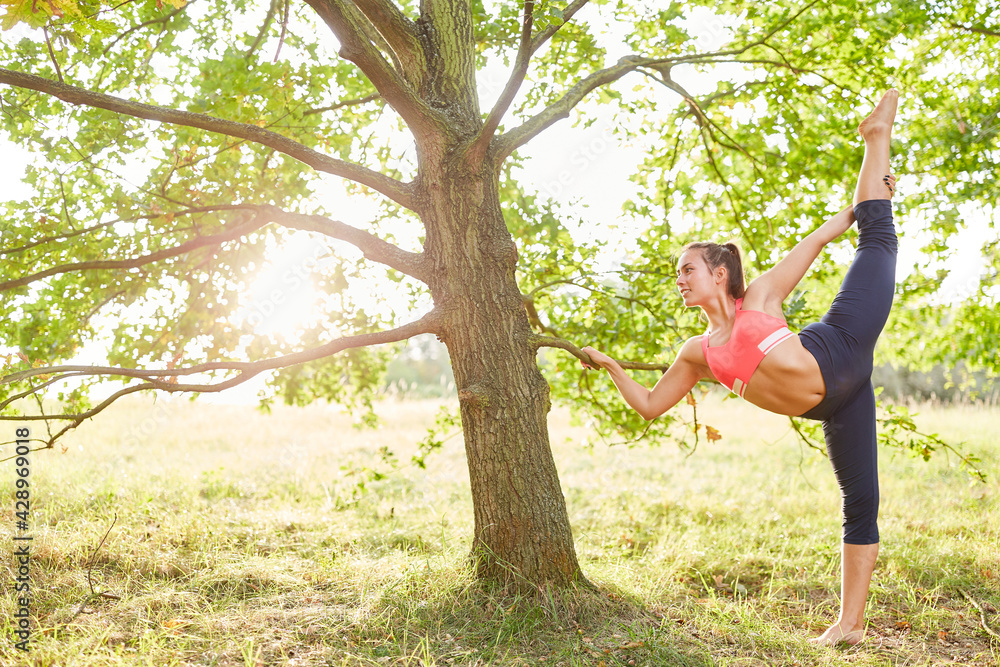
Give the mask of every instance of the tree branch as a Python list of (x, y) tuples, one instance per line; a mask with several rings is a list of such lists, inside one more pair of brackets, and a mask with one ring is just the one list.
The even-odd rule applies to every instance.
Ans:
[(102, 55), (107, 55), (119, 42), (130, 34), (145, 27), (159, 23), (167, 23), (180, 13), (188, 9), (190, 1), (182, 7), (178, 8), (167, 14), (144, 22), (131, 27), (118, 35), (105, 46)]
[(90, 106), (137, 118), (197, 128), (250, 141), (271, 148), (296, 159), (318, 171), (350, 179), (377, 191), (403, 206), (412, 210), (415, 206), (412, 186), (357, 164), (324, 155), (280, 134), (252, 125), (222, 119), (207, 115), (130, 101), (53, 81), (42, 77), (0, 68), (0, 83), (33, 90), (54, 96), (70, 104)]
[[(431, 279), (424, 254), (406, 251), (366, 231), (323, 216), (288, 212), (271, 205), (233, 205), (221, 207), (200, 207), (172, 213), (178, 215), (221, 210), (239, 210), (253, 213), (253, 219), (242, 223), (235, 223), (222, 233), (209, 236), (200, 236), (174, 247), (164, 249), (135, 258), (120, 260), (99, 260), (66, 264), (0, 283), (0, 294), (54, 275), (73, 272), (97, 270), (131, 269), (185, 254), (202, 247), (217, 245), (235, 240), (272, 222), (291, 229), (316, 232), (351, 244), (361, 250), (366, 258), (380, 263), (426, 283)], [(15, 249), (22, 250), (39, 245), (41, 241)], [(50, 237), (42, 241), (62, 238)], [(150, 217), (156, 217), (169, 214), (158, 214)]]
[[(712, 139), (718, 144), (739, 152), (743, 154), (754, 163), (755, 170), (758, 164), (763, 165), (764, 163), (749, 152), (744, 146), (740, 144), (706, 114), (701, 104), (688, 92), (671, 78), (668, 71), (660, 71), (660, 78), (655, 77), (651, 73), (643, 71), (643, 73), (658, 83), (677, 93), (682, 97), (696, 117), (700, 125), (705, 126)], [(715, 131), (727, 139), (729, 143), (721, 141), (715, 136)]]
[(406, 79), (413, 85), (418, 85), (426, 73), (426, 58), (414, 23), (390, 0), (355, 0), (356, 5), (383, 37), (396, 56)]
[(985, 35), (991, 37), (1000, 37), (1000, 32), (982, 27), (965, 25), (957, 23), (949, 23), (950, 27), (971, 32)]
[[(253, 362), (229, 361), (207, 362), (184, 368), (150, 369), (138, 369), (103, 366), (71, 365), (31, 368), (0, 377), (0, 385), (40, 376), (61, 375), (63, 379), (72, 376), (112, 376), (139, 379), (156, 384), (155, 388), (173, 392), (210, 391), (202, 388), (218, 387), (229, 388), (234, 378), (213, 385), (177, 384), (161, 379), (179, 377), (223, 370), (255, 375), (265, 371), (288, 367), (316, 360), (347, 349), (376, 345), (404, 340), (420, 334), (440, 332), (442, 318), (437, 310), (433, 310), (420, 319), (390, 330), (343, 337), (317, 347), (298, 352)], [(15, 398), (11, 397), (0, 403), (0, 409), (6, 408)], [(18, 418), (0, 416), (0, 420)], [(21, 415), (20, 418), (42, 418)]]
[(304, 116), (336, 110), (345, 107), (362, 105), (374, 100), (380, 99), (379, 93), (374, 93), (360, 98), (345, 100), (329, 106), (311, 109), (303, 113)]
[(320, 215), (311, 215), (288, 212), (272, 206), (260, 207), (261, 212), (266, 214), (270, 220), (289, 228), (320, 233), (332, 238), (348, 242), (361, 250), (366, 258), (383, 264), (426, 283), (430, 280), (429, 270), (425, 255), (406, 251), (368, 232)]
[(533, 299), (527, 295), (523, 295), (522, 298), (529, 324), (541, 332), (551, 334), (556, 337), (558, 333), (543, 323), (538, 312)]
[[(399, 58), (388, 42), (373, 22), (361, 12), (354, 12), (355, 16), (357, 20), (355, 24), (361, 31), (364, 37), (369, 43), (375, 47), (376, 52), (384, 56), (388, 56), (391, 61), (391, 66), (394, 71), (400, 74), (406, 79), (404, 70)], [(349, 11), (356, 9), (356, 2), (352, 1), (354, 6)]]
[[(797, 18), (819, 0), (813, 0), (794, 15), (774, 28), (760, 39), (739, 48), (705, 54), (697, 54), (667, 58), (651, 58), (635, 55), (623, 56), (614, 66), (600, 70), (586, 77), (572, 87), (558, 100), (520, 126), (509, 131), (499, 138), (498, 158), (503, 159), (519, 147), (557, 121), (568, 117), (570, 111), (588, 94), (598, 87), (609, 84), (640, 67), (653, 67), (658, 69), (679, 63), (712, 62), (714, 58), (742, 54), (756, 46), (765, 45), (768, 39)], [(576, 12), (584, 3), (577, 0), (566, 10)], [(539, 39), (547, 33), (543, 32), (535, 40), (540, 45)]]
[(524, 0), (523, 19), (519, 46), (513, 69), (503, 91), (496, 102), (479, 133), (466, 152), (466, 161), (473, 169), (477, 169), (483, 159), (503, 116), (509, 108), (526, 76), (532, 52), (531, 34), (533, 19), (534, 0)]
[(569, 22), (572, 18), (589, 0), (575, 0), (562, 12), (563, 20), (559, 25), (551, 25), (536, 35), (532, 41), (530, 51), (532, 55), (542, 46), (560, 29)]
[(57, 266), (32, 274), (0, 283), (0, 294), (54, 275), (59, 275), (64, 273), (97, 270), (126, 270), (140, 267), (148, 264), (182, 255), (203, 247), (220, 245), (237, 239), (264, 226), (269, 221), (260, 219), (260, 215), (255, 215), (251, 220), (231, 225), (223, 233), (207, 236), (199, 236), (177, 246), (164, 249), (138, 257), (122, 260), (99, 260), (71, 263)]
[(270, 0), (269, 6), (265, 18), (261, 25), (256, 38), (244, 55), (245, 59), (250, 59), (256, 51), (266, 35), (277, 11), (279, 0)]
[(519, 147), (559, 120), (567, 118), (571, 110), (591, 92), (599, 87), (613, 82), (640, 67), (665, 63), (671, 61), (630, 55), (623, 57), (613, 66), (591, 74), (574, 85), (558, 100), (519, 126), (501, 135), (497, 141), (497, 158), (502, 159), (508, 156)]
[[(635, 55), (624, 56), (613, 66), (598, 71), (584, 78), (572, 87), (558, 100), (519, 126), (505, 133), (498, 140), (498, 159), (504, 158), (555, 122), (568, 117), (570, 111), (588, 94), (598, 87), (611, 83), (640, 67), (652, 67), (664, 72), (669, 71), (669, 66), (680, 63), (714, 62), (718, 58), (743, 54), (754, 47), (763, 45), (773, 49), (767, 44), (767, 40), (812, 7), (819, 0), (814, 0), (808, 3), (795, 14), (775, 27), (761, 38), (738, 48), (710, 53), (685, 55), (672, 58), (652, 58)], [(579, 9), (574, 2), (571, 8)], [(787, 66), (786, 62), (780, 65)]]
[(799, 439), (801, 443), (823, 454), (827, 454), (825, 447), (812, 437), (812, 434), (806, 432), (798, 418), (790, 416), (788, 418), (791, 427)]
[[(709, 64), (732, 63), (747, 65), (761, 65), (787, 69), (798, 75), (809, 74), (821, 79), (827, 84), (836, 88), (841, 91), (856, 95), (857, 91), (844, 86), (819, 70), (792, 64), (785, 58), (784, 54), (778, 53), (780, 60), (772, 60), (764, 58), (719, 58), (714, 55), (703, 63)], [(776, 51), (774, 47), (766, 45), (770, 49)]]
[[(536, 334), (531, 334), (529, 340), (534, 346), (536, 350), (542, 347), (552, 347), (562, 349), (570, 353), (586, 364), (596, 367), (597, 366), (586, 353), (568, 341), (558, 338), (544, 336)], [(662, 364), (638, 362), (618, 361), (622, 368), (630, 370), (644, 370), (665, 372), (669, 368), (669, 364)]]
[(53, 235), (24, 244), (25, 245), (0, 250), (0, 257), (28, 250), (37, 246), (54, 241), (64, 240), (78, 236), (94, 232), (107, 227), (124, 221), (124, 219), (120, 218), (69, 232), (63, 234)]
[(403, 119), (419, 140), (429, 135), (448, 133), (447, 120), (420, 98), (401, 73), (393, 69), (365, 34), (368, 19), (355, 7), (340, 0), (305, 0), (329, 26), (340, 43), (339, 56), (352, 62), (365, 74), (382, 96)]
[(769, 39), (799, 18), (802, 15), (810, 10), (812, 6), (818, 4), (819, 0), (813, 0), (801, 7), (797, 12), (778, 24), (762, 37), (753, 42), (743, 45), (738, 48), (708, 53), (697, 53), (680, 56), (674, 59), (673, 62), (678, 63), (689, 63), (701, 61), (710, 58), (716, 58), (722, 56), (742, 54), (756, 46), (764, 45), (773, 50), (776, 50), (767, 43)]
[[(140, 391), (157, 390), (172, 393), (216, 393), (243, 383), (263, 372), (292, 366), (324, 358), (347, 349), (397, 342), (417, 335), (440, 332), (441, 316), (434, 309), (420, 319), (390, 330), (343, 337), (311, 349), (255, 362), (211, 362), (180, 369), (158, 369), (146, 370), (122, 368), (83, 366), (66, 366), (32, 369), (11, 374), (0, 379), (0, 385), (41, 375), (62, 374), (62, 378), (81, 375), (106, 375), (141, 379), (142, 383), (121, 389), (93, 408), (84, 412), (53, 415), (0, 415), (0, 421), (44, 421), (67, 420), (72, 422), (49, 439), (48, 446), (70, 429), (103, 411), (121, 397)], [(236, 370), (238, 375), (213, 384), (174, 383), (164, 379), (209, 372), (217, 370)], [(0, 403), (0, 411), (11, 403), (13, 398)]]
[[(521, 296), (526, 301), (530, 300), (534, 305), (534, 295), (541, 291), (557, 285), (568, 285), (591, 292), (593, 294), (598, 294), (611, 299), (616, 299), (631, 304), (636, 304), (645, 310), (655, 319), (659, 319), (659, 310), (643, 300), (577, 282), (570, 278), (561, 278), (544, 283), (539, 285), (526, 294)], [(580, 277), (585, 277), (589, 275), (599, 275), (597, 274), (584, 274)]]
[[(9, 397), (5, 399), (0, 409), (23, 398), (36, 394), (41, 390), (51, 385), (73, 377), (82, 377), (88, 375), (83, 372), (68, 372), (51, 378), (44, 378), (45, 380), (42, 384), (30, 386), (27, 390)], [(6, 379), (0, 379), (1, 384)]]
[(711, 136), (711, 132), (706, 130), (705, 125), (699, 121), (699, 133), (701, 137), (709, 164), (723, 186), (723, 190), (725, 197), (728, 201), (733, 212), (734, 223), (740, 230), (745, 241), (749, 246), (755, 257), (761, 257), (753, 240), (753, 235), (748, 232), (741, 216), (741, 212), (733, 195), (734, 190), (719, 166), (713, 154), (712, 148), (706, 135)]
[(273, 62), (277, 62), (279, 57), (280, 51), (284, 43), (287, 32), (290, 8), (290, 0), (284, 0), (282, 11), (282, 17), (281, 30), (279, 35), (279, 39), (273, 59)]

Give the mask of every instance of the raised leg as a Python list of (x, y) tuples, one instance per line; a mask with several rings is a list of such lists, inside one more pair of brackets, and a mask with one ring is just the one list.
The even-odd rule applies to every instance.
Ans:
[(892, 191), (883, 179), (890, 173), (890, 144), (892, 127), (896, 112), (899, 94), (895, 89), (890, 89), (883, 96), (873, 111), (860, 125), (858, 129), (865, 143), (865, 151), (853, 201), (854, 204), (873, 199), (891, 199)]

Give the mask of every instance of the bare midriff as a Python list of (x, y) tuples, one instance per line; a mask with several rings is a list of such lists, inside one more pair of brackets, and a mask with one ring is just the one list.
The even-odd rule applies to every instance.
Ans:
[(797, 335), (785, 340), (767, 354), (755, 371), (742, 397), (754, 405), (778, 414), (796, 416), (803, 414), (819, 404), (825, 396), (826, 389), (820, 368), (814, 357), (801, 343)]

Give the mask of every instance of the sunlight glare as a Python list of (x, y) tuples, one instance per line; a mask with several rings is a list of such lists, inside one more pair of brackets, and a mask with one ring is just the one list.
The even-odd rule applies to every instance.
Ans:
[(237, 314), (237, 318), (259, 335), (265, 335), (290, 341), (295, 340), (306, 327), (314, 323), (321, 314), (318, 307), (322, 297), (313, 284), (310, 276), (330, 250), (320, 239), (307, 233), (294, 233), (278, 248), (273, 248), (268, 254), (267, 264), (259, 271), (244, 293), (240, 310)]

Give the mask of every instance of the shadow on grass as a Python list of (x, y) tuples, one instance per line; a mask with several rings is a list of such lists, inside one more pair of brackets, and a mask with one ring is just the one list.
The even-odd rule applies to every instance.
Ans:
[(468, 574), (456, 570), (448, 583), (419, 576), (407, 578), (383, 591), (364, 618), (359, 619), (349, 628), (351, 650), (360, 658), (374, 659), (394, 657), (397, 664), (526, 665), (710, 665), (714, 663), (706, 650), (675, 630), (675, 624), (634, 601), (601, 587), (562, 589), (546, 588), (527, 594), (510, 592), (470, 580)]
[[(904, 664), (923, 654), (968, 665), (988, 665), (991, 650), (970, 616), (956, 624), (957, 599), (942, 591), (935, 595), (924, 620), (908, 615), (907, 631), (886, 631), (901, 619), (886, 615), (904, 601), (883, 602), (872, 609), (876, 622), (865, 646), (848, 650), (819, 649), (806, 644), (799, 628), (814, 612), (814, 601), (775, 602), (748, 578), (745, 596), (730, 595), (710, 578), (704, 589), (644, 601), (611, 585), (515, 593), (476, 582), (464, 558), (447, 558), (440, 561), (409, 561), (372, 568), (336, 567), (325, 569), (302, 560), (302, 568), (276, 568), (268, 558), (223, 565), (182, 578), (163, 579), (151, 573), (131, 583), (115, 576), (105, 583), (113, 590), (131, 593), (119, 601), (102, 601), (54, 635), (38, 632), (37, 664), (191, 664), (221, 666), (256, 664), (406, 665), (417, 666), (553, 665), (580, 666), (759, 664)], [(60, 613), (42, 625), (61, 627), (75, 607), (62, 600)], [(0, 646), (0, 664), (11, 664), (13, 653)], [(68, 655), (87, 655), (87, 663), (66, 661)], [(984, 589), (972, 589), (973, 595), (988, 604)], [(926, 565), (943, 578), (942, 562)]]

